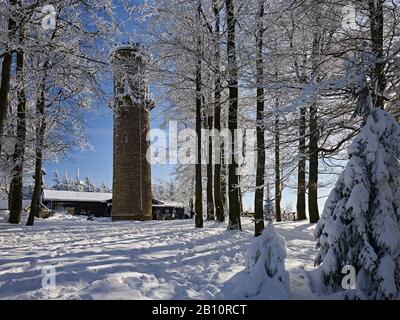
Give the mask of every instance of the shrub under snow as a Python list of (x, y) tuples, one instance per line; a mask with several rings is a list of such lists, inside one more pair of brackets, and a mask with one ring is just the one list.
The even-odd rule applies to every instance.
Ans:
[(384, 110), (374, 108), (366, 118), (364, 126), (349, 148), (349, 162), (338, 180), (327, 201), (320, 221), (317, 226), (315, 233), (319, 250), (315, 263), (321, 265), (322, 279), (326, 288), (331, 292), (342, 290), (341, 282), (344, 276), (341, 272), (344, 265), (351, 265), (355, 267), (356, 273), (356, 291), (350, 292), (360, 298), (375, 299), (393, 299), (399, 296), (400, 288), (400, 194), (400, 127), (394, 118)]
[(264, 299), (289, 299), (289, 275), (285, 268), (286, 248), (284, 238), (276, 233), (272, 223), (269, 223), (261, 235), (254, 240), (247, 250), (246, 259), (246, 269), (240, 282), (236, 289), (236, 293), (242, 296), (254, 298), (257, 297)]

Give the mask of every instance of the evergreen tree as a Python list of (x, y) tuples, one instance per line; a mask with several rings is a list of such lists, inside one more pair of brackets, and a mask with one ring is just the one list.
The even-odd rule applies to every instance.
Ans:
[(103, 180), (99, 187), (99, 192), (104, 193), (110, 193), (110, 189), (107, 186)]
[(54, 184), (52, 188), (56, 190), (62, 190), (60, 189), (61, 187), (61, 183), (59, 174), (58, 170), (54, 170), (53, 173), (53, 180)]
[(60, 189), (59, 190), (67, 191), (71, 191), (73, 190), (71, 180), (69, 177), (67, 172), (66, 171), (63, 179), (60, 185)]
[(89, 192), (94, 192), (98, 191), (96, 190), (97, 188), (96, 187), (89, 176), (85, 178), (84, 186), (84, 190), (82, 191)]
[(289, 278), (289, 274), (285, 269), (285, 260), (287, 256), (286, 244), (284, 238), (276, 232), (272, 222), (269, 222), (259, 237), (254, 240), (248, 248), (245, 258), (246, 264), (246, 268), (244, 271), (243, 277), (234, 290), (239, 296), (243, 296), (247, 298), (256, 298), (261, 297), (264, 299), (288, 299), (290, 290)]
[(364, 124), (359, 134), (349, 148), (349, 161), (326, 202), (324, 210), (315, 232), (318, 241), (317, 246), (319, 250), (315, 263), (320, 265), (323, 281), (328, 291), (340, 291), (343, 277), (342, 268), (347, 265), (353, 266), (356, 271), (356, 287), (355, 296), (359, 298), (374, 299), (395, 299), (400, 293), (400, 176), (400, 129), (398, 124), (389, 113), (379, 108), (371, 108), (372, 103), (371, 94), (367, 99), (363, 98), (359, 101), (369, 102), (366, 107), (360, 109), (365, 115)]

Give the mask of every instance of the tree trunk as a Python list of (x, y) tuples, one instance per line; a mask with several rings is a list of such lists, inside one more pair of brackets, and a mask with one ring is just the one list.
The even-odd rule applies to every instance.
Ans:
[[(207, 220), (215, 220), (214, 208), (213, 185), (213, 160), (212, 162), (213, 154), (213, 148), (212, 137), (208, 135), (208, 152), (207, 175)], [(207, 118), (207, 127), (210, 131), (211, 130), (213, 125), (213, 121), (212, 116), (208, 115)]]
[(214, 194), (215, 208), (216, 220), (219, 222), (224, 222), (225, 218), (224, 213), (224, 206), (222, 197), (221, 182), (221, 142), (219, 133), (221, 129), (221, 94), (222, 90), (220, 68), (220, 6), (217, 0), (213, 0), (213, 7), (215, 22), (214, 34), (215, 58), (215, 84), (214, 107), (214, 127), (218, 133), (218, 139), (215, 140), (216, 145), (213, 147), (215, 148), (216, 160), (214, 171)]
[[(2, 63), (1, 80), (0, 93), (0, 156), (2, 151), (2, 142), (4, 131), (6, 127), (7, 122), (8, 102), (9, 104), (8, 98), (10, 86), (11, 67), (12, 61), (12, 55), (10, 51), (10, 47), (9, 46), (5, 48), (4, 56)], [(8, 41), (10, 41), (15, 34), (16, 23), (11, 17), (8, 21)], [(15, 1), (10, 1), (11, 5), (15, 4)]]
[(375, 56), (376, 60), (371, 80), (374, 90), (372, 94), (374, 105), (374, 107), (384, 109), (384, 94), (386, 86), (385, 67), (385, 62), (381, 61), (384, 56), (384, 21), (383, 6), (384, 0), (369, 0), (370, 29), (371, 37), (371, 43), (372, 51)]
[(235, 14), (233, 0), (226, 0), (227, 33), (228, 77), (229, 101), (229, 120), (228, 127), (232, 137), (231, 146), (231, 159), (228, 169), (228, 186), (229, 208), (229, 221), (228, 230), (241, 230), (240, 211), (240, 204), (238, 182), (238, 177), (237, 173), (238, 167), (235, 157), (236, 150), (235, 145), (235, 136), (237, 128), (238, 114), (238, 71), (236, 58), (235, 24), (236, 26)]
[(243, 198), (242, 189), (243, 188), (239, 188), (239, 198), (240, 208), (240, 212), (244, 212)]
[(315, 103), (313, 103), (310, 108), (310, 120), (309, 126), (310, 130), (309, 153), (309, 178), (308, 191), (309, 189), (308, 198), (308, 206), (310, 223), (315, 223), (319, 221), (318, 198), (318, 146), (319, 134), (317, 118), (317, 107)]
[(20, 216), (22, 208), (23, 188), (23, 169), (25, 148), (26, 132), (26, 98), (25, 94), (23, 70), (24, 62), (24, 53), (22, 49), (17, 50), (16, 70), (18, 86), (22, 86), (18, 89), (17, 96), (18, 101), (17, 112), (17, 134), (13, 159), (14, 167), (12, 171), (12, 179), (10, 187), (11, 200), (10, 203), (10, 212), (9, 223), (16, 224), (20, 223)]
[(43, 182), (42, 167), (43, 149), (44, 137), (46, 128), (46, 124), (44, 112), (45, 104), (45, 81), (41, 87), (40, 97), (38, 98), (37, 105), (37, 117), (36, 140), (35, 163), (35, 182), (33, 195), (31, 204), (31, 208), (29, 216), (27, 223), (28, 226), (33, 226), (35, 217), (39, 217), (40, 211), (41, 199), (40, 199), (42, 191)]
[[(319, 135), (317, 102), (317, 98), (311, 103), (309, 110), (309, 168), (308, 199), (308, 206), (310, 223), (315, 223), (319, 221), (318, 198), (318, 168), (319, 146), (318, 148)], [(312, 71), (311, 79), (313, 83), (318, 83), (319, 79), (318, 60), (321, 53), (321, 34), (315, 32), (313, 36), (312, 61)]]
[[(10, 182), (10, 185), (8, 195), (8, 208), (11, 208), (12, 198), (11, 200), (12, 195), (12, 191), (11, 187), (12, 189), (12, 185)], [(11, 180), (12, 182), (12, 179)]]
[(197, 22), (198, 26), (197, 35), (197, 47), (196, 70), (196, 123), (197, 145), (197, 159), (195, 171), (196, 180), (195, 183), (195, 226), (198, 228), (203, 228), (203, 219), (202, 186), (202, 157), (201, 152), (202, 142), (201, 138), (202, 118), (202, 73), (201, 48), (202, 44), (200, 31), (200, 27), (201, 1), (198, 1), (197, 14)]
[(299, 131), (299, 152), (298, 173), (297, 196), (297, 220), (303, 220), (307, 219), (306, 214), (306, 142), (305, 138), (306, 130), (306, 108), (300, 108)]
[(194, 201), (192, 197), (189, 201), (190, 214), (190, 218), (192, 218), (194, 213)]
[(256, 63), (257, 73), (256, 77), (257, 87), (257, 163), (256, 176), (255, 207), (255, 237), (261, 235), (264, 229), (264, 205), (265, 161), (266, 157), (265, 152), (264, 110), (265, 104), (264, 87), (263, 89), (264, 73), (263, 44), (264, 27), (262, 20), (264, 16), (264, 0), (259, 0), (259, 16), (256, 37), (256, 42), (257, 58)]
[[(275, 209), (276, 221), (278, 222), (282, 221), (281, 216), (281, 178), (280, 155), (280, 140), (279, 117), (280, 116), (276, 115), (275, 120), (274, 131), (275, 129)], [(277, 105), (278, 107), (278, 102)]]
[(266, 188), (267, 189), (266, 202), (266, 210), (265, 208), (266, 214), (266, 219), (267, 221), (272, 223), (274, 218), (271, 198), (270, 193), (270, 186), (268, 182)]
[(227, 215), (229, 210), (229, 206), (227, 194), (227, 169), (225, 155), (225, 148), (224, 141), (221, 141), (221, 192), (221, 199), (223, 204), (224, 214), (224, 221), (225, 219), (225, 215)]

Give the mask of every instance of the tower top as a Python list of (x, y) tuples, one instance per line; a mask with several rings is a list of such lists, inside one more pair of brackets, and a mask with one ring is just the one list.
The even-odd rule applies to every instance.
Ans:
[(110, 61), (113, 66), (126, 66), (138, 63), (139, 61), (145, 63), (149, 60), (149, 56), (148, 52), (145, 47), (138, 42), (125, 42), (127, 43), (122, 43), (115, 45), (110, 54)]
[(110, 54), (110, 61), (114, 76), (114, 88), (115, 98), (123, 102), (121, 105), (129, 107), (134, 101), (136, 106), (142, 106), (147, 110), (151, 110), (155, 104), (149, 91), (148, 80), (148, 74), (147, 65), (150, 61), (150, 57), (147, 50), (137, 41), (132, 42), (122, 43), (114, 46)]

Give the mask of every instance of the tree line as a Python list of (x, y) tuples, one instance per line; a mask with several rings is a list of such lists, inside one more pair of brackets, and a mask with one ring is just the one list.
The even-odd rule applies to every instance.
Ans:
[(63, 178), (61, 178), (59, 173), (56, 169), (53, 173), (53, 183), (50, 188), (54, 190), (67, 191), (86, 192), (90, 192), (111, 193), (112, 191), (105, 183), (104, 181), (99, 184), (94, 183), (92, 179), (88, 176), (81, 180), (78, 173), (75, 177), (70, 177), (66, 172)]
[[(360, 130), (363, 119), (355, 111), (367, 89), (372, 93), (374, 107), (390, 110), (394, 116), (398, 117), (400, 73), (399, 69), (400, 31), (398, 20), (400, 12), (398, 1), (373, 0), (361, 1), (293, 0), (289, 1), (271, 0), (152, 0), (138, 7), (149, 37), (148, 45), (154, 55), (153, 75), (160, 88), (159, 97), (169, 102), (166, 108), (165, 121), (170, 119), (179, 120), (182, 127), (195, 127), (197, 132), (197, 166), (178, 165), (175, 174), (183, 191), (192, 190), (197, 228), (203, 227), (203, 210), (207, 220), (223, 221), (228, 216), (228, 229), (241, 229), (240, 216), (243, 210), (242, 197), (244, 192), (254, 192), (255, 234), (259, 236), (264, 228), (264, 209), (267, 185), (273, 192), (276, 220), (281, 221), (282, 192), (285, 188), (297, 190), (296, 212), (298, 220), (307, 219), (313, 224), (320, 219), (319, 188), (332, 186), (347, 160), (346, 149)], [(237, 175), (239, 163), (225, 161), (227, 157), (235, 159), (235, 145), (214, 145), (211, 138), (201, 141), (201, 128), (227, 128), (234, 134), (236, 128), (257, 127), (257, 164), (255, 172), (243, 177)], [(202, 163), (201, 148), (218, 149), (221, 161)]]

